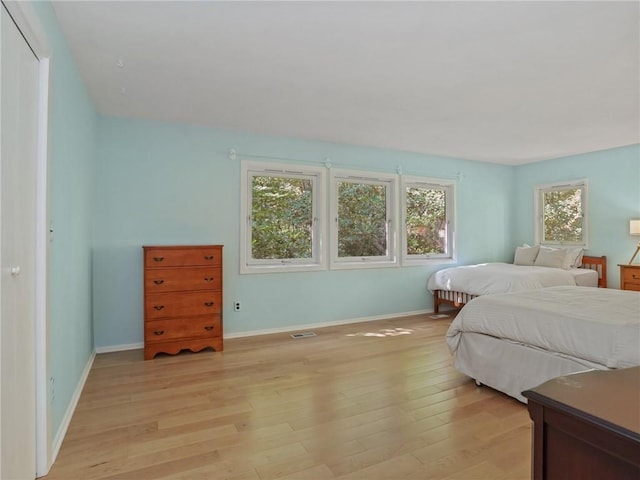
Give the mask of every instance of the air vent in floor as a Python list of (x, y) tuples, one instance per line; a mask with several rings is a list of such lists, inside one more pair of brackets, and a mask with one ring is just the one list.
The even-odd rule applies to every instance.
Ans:
[(299, 338), (312, 337), (316, 336), (317, 335), (313, 332), (299, 332), (301, 333), (297, 333), (291, 334), (291, 337), (295, 339)]

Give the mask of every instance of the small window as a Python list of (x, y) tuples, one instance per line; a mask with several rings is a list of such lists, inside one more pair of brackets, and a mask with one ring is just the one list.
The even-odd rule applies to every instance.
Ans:
[(379, 175), (375, 177), (363, 177), (361, 172), (336, 171), (332, 176), (331, 215), (333, 224), (332, 235), (332, 268), (359, 268), (369, 266), (387, 266), (397, 263), (395, 223), (395, 176)]
[(244, 220), (241, 229), (243, 244), (241, 251), (241, 273), (249, 273), (297, 270), (311, 270), (323, 268), (323, 258), (320, 239), (323, 231), (322, 193), (324, 189), (324, 172), (320, 169), (300, 168), (288, 165), (262, 164), (258, 165), (245, 162), (243, 166), (244, 189), (242, 211)]
[(576, 245), (587, 246), (587, 180), (582, 180), (559, 185), (540, 186), (536, 188), (536, 243), (552, 245)]
[(435, 179), (404, 178), (402, 188), (403, 244), (403, 263), (410, 263), (419, 264), (433, 261), (454, 260), (454, 185), (451, 181)]

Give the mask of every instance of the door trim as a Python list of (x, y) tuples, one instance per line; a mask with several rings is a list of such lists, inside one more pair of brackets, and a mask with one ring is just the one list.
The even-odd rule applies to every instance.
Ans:
[(36, 393), (36, 475), (39, 477), (47, 474), (52, 464), (51, 439), (51, 407), (49, 403), (49, 345), (48, 287), (47, 283), (49, 231), (48, 185), (49, 145), (48, 139), (49, 125), (50, 62), (52, 50), (44, 31), (30, 2), (1, 0), (39, 61), (38, 76), (38, 121), (36, 173), (36, 242), (35, 263), (36, 275), (35, 298), (36, 302), (35, 309)]

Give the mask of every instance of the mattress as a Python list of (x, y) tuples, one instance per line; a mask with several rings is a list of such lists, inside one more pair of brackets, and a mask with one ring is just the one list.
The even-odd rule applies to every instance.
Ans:
[(565, 269), (536, 266), (527, 266), (502, 263), (486, 263), (484, 264), (462, 266), (444, 269), (436, 272), (430, 276), (427, 286), (430, 291), (439, 290), (446, 290), (463, 292), (473, 295), (482, 295), (513, 292), (563, 285), (572, 286), (598, 286), (598, 273), (594, 270), (581, 268)]
[(466, 332), (479, 333), (522, 344), (574, 358), (582, 359), (609, 368), (621, 368), (640, 365), (640, 292), (583, 287), (559, 286), (521, 292), (483, 296), (471, 300), (460, 312), (449, 327), (446, 338), (450, 351), (454, 354), (462, 337)]

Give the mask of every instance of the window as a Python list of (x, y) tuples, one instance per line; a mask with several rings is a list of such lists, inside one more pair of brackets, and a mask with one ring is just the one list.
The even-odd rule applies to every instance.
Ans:
[(403, 177), (401, 188), (399, 175), (274, 163), (242, 161), (240, 273), (260, 273), (325, 270), (328, 265), (333, 269), (347, 269), (398, 266), (400, 257), (405, 265), (415, 265), (437, 261), (441, 263), (454, 260), (454, 181), (416, 177)]
[(536, 243), (552, 245), (587, 245), (587, 180), (581, 180), (559, 185), (553, 185), (537, 186), (536, 191)]
[(430, 262), (434, 260), (454, 260), (454, 183), (442, 180), (418, 178), (404, 178), (402, 185), (402, 219), (404, 232), (402, 249), (403, 253), (403, 264), (418, 264)]
[(331, 268), (356, 268), (376, 266), (388, 266), (397, 262), (395, 216), (396, 176), (379, 174), (370, 177), (362, 176), (362, 172), (353, 172), (338, 170), (332, 174), (331, 210), (332, 228), (331, 236), (332, 258)]
[(243, 173), (242, 212), (244, 220), (241, 226), (242, 245), (241, 254), (241, 273), (250, 273), (299, 270), (324, 269), (321, 237), (325, 229), (323, 225), (325, 216), (323, 211), (324, 173), (322, 169), (302, 167), (290, 165), (258, 164), (243, 161)]

